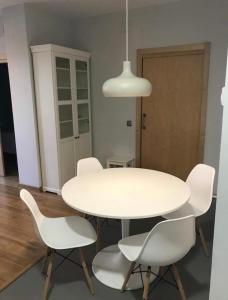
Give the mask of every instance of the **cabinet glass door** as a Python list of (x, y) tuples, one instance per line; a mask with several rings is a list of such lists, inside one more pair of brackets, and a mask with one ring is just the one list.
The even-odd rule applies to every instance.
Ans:
[(76, 78), (77, 100), (87, 100), (88, 98), (88, 74), (87, 63), (88, 62), (84, 61), (77, 60), (75, 63), (76, 74)]
[(71, 86), (70, 67), (70, 61), (68, 58), (56, 57), (56, 68), (57, 80), (57, 84), (58, 100), (61, 101), (67, 101), (71, 100)]
[(58, 107), (59, 118), (60, 134), (60, 139), (63, 139), (71, 137), (74, 135), (73, 124), (73, 112), (72, 105), (71, 84), (70, 61), (70, 59), (61, 57), (56, 57), (56, 71), (57, 85)]
[(84, 103), (82, 104), (78, 104), (78, 122), (79, 134), (84, 134), (89, 132), (90, 131), (89, 114), (89, 105), (88, 103)]
[(72, 109), (72, 105), (70, 104), (66, 104), (68, 105), (59, 105), (59, 113), (60, 131), (60, 137), (61, 139), (73, 136), (73, 120)]

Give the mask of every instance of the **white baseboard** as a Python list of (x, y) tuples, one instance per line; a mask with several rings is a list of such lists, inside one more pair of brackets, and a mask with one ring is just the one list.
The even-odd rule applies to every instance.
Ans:
[(61, 195), (61, 190), (47, 187), (42, 187), (43, 192), (49, 192), (54, 193), (60, 195)]

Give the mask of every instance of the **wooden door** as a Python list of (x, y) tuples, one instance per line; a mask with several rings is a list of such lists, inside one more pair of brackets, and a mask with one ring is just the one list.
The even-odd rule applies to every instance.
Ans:
[(153, 89), (151, 96), (141, 100), (141, 127), (140, 156), (140, 164), (142, 168), (154, 169), (170, 173), (179, 177), (185, 179), (192, 168), (203, 159), (203, 146), (204, 136), (206, 107), (205, 94), (205, 76), (207, 80), (205, 68), (205, 50), (184, 50), (179, 51), (174, 50), (145, 56), (142, 60), (142, 76), (152, 81)]

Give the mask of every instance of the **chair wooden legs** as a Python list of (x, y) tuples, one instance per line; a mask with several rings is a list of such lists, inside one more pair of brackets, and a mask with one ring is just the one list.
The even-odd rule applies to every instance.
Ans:
[(199, 221), (197, 221), (197, 229), (199, 233), (201, 242), (206, 256), (209, 256), (209, 252), (206, 240), (202, 229), (201, 225)]
[(87, 265), (85, 260), (85, 256), (83, 251), (82, 248), (79, 248), (79, 253), (80, 259), (84, 273), (86, 282), (88, 287), (91, 292), (92, 295), (96, 294), (95, 293), (93, 285), (88, 271)]
[(49, 285), (50, 285), (51, 276), (53, 263), (54, 253), (53, 251), (49, 250), (48, 256), (47, 258), (47, 262), (46, 262), (47, 264), (46, 279), (45, 281), (44, 288), (43, 300), (47, 300), (48, 298)]
[(131, 276), (133, 270), (135, 266), (136, 262), (132, 262), (126, 276), (123, 284), (121, 290), (121, 292), (125, 292), (124, 291), (129, 280)]
[[(181, 300), (187, 300), (184, 288), (182, 284), (178, 270), (175, 264), (173, 264), (171, 268), (173, 274), (180, 294)], [(143, 300), (148, 300), (149, 290), (150, 283), (151, 267), (149, 266), (147, 270), (147, 272), (144, 281), (144, 287), (143, 296)], [(162, 276), (163, 276), (164, 272), (164, 268), (162, 266), (160, 269), (159, 275)]]
[(96, 252), (99, 252), (101, 248), (101, 229), (100, 218), (97, 217), (96, 220), (96, 231), (97, 235), (96, 248)]
[(42, 274), (46, 275), (47, 271), (48, 258), (51, 250), (49, 247), (47, 247), (45, 257), (44, 258), (42, 270)]
[[(47, 300), (48, 298), (49, 287), (51, 278), (53, 263), (54, 254), (54, 250), (48, 248), (44, 264), (43, 271), (44, 273), (45, 271), (46, 278), (44, 286), (43, 300)], [(92, 294), (93, 296), (95, 293), (94, 288), (88, 271), (83, 250), (80, 247), (79, 250), (79, 254), (81, 263), (85, 277), (85, 280), (88, 287)]]
[(181, 299), (182, 300), (187, 300), (185, 292), (182, 284), (178, 270), (175, 264), (173, 264), (172, 267), (172, 271), (178, 287), (180, 293)]
[(147, 271), (144, 281), (144, 287), (143, 296), (143, 300), (148, 300), (149, 289), (150, 283), (151, 267), (149, 266), (147, 270)]

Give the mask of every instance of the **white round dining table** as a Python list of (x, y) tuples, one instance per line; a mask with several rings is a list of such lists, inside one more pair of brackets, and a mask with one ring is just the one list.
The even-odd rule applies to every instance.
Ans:
[[(120, 219), (122, 220), (122, 237), (129, 235), (129, 220), (147, 218), (159, 216), (175, 211), (185, 204), (189, 199), (191, 194), (190, 189), (186, 183), (180, 179), (169, 174), (153, 170), (137, 168), (110, 168), (91, 173), (84, 174), (73, 178), (64, 184), (62, 191), (62, 196), (67, 205), (81, 212), (98, 217)], [(117, 289), (121, 289), (123, 283), (130, 265), (130, 263), (120, 252), (117, 245), (113, 245), (103, 249), (95, 256), (92, 266), (95, 277), (107, 286)], [(137, 271), (131, 278), (128, 284), (128, 289), (136, 289), (142, 287), (141, 275)], [(158, 273), (156, 267), (153, 273)]]

